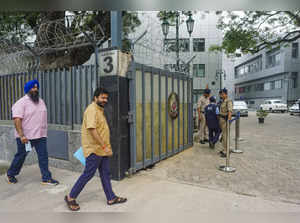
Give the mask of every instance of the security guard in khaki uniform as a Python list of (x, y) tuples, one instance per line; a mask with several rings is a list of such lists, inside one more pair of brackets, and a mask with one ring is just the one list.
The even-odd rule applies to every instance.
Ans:
[(204, 112), (205, 112), (205, 107), (210, 103), (209, 101), (210, 91), (211, 93), (210, 89), (205, 89), (204, 92), (204, 94), (199, 98), (197, 107), (199, 120), (199, 134), (200, 142), (201, 144), (205, 144), (205, 142), (208, 142), (208, 129), (206, 124), (206, 120)]
[(226, 88), (225, 87), (222, 91), (222, 102), (220, 108), (220, 126), (222, 130), (222, 139), (223, 151), (220, 152), (220, 156), (222, 157), (226, 157), (226, 153), (227, 137), (228, 132), (227, 131), (227, 120), (231, 120), (233, 108), (233, 106), (232, 99), (231, 101), (228, 97), (228, 92)]

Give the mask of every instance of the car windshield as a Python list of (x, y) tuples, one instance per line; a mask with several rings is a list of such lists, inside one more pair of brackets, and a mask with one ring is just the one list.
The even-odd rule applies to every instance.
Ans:
[(272, 102), (275, 104), (279, 104), (283, 102), (279, 100), (277, 101)]

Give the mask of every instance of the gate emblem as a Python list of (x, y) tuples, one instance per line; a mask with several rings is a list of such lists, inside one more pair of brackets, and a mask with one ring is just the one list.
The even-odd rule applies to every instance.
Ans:
[(168, 111), (169, 115), (172, 119), (176, 119), (178, 117), (179, 109), (179, 98), (177, 94), (173, 92), (173, 93), (170, 94), (168, 98)]

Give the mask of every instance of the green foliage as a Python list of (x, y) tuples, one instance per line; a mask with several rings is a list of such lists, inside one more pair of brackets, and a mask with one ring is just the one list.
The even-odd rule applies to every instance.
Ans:
[(211, 51), (223, 51), (227, 54), (233, 54), (236, 52), (240, 51), (245, 54), (250, 53), (254, 54), (265, 48), (270, 49), (281, 46), (286, 47), (288, 42), (290, 43), (300, 38), (300, 10), (296, 11), (241, 11), (235, 12), (217, 11), (216, 13), (219, 17), (217, 28), (221, 29), (224, 33), (224, 38), (222, 43), (219, 47), (213, 46), (211, 47)]
[(264, 118), (268, 116), (268, 112), (261, 109), (260, 109), (256, 111), (256, 116), (259, 118)]

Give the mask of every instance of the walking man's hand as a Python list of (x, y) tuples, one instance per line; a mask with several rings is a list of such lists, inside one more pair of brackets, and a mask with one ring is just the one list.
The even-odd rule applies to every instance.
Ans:
[(26, 144), (28, 141), (28, 139), (24, 136), (23, 135), (20, 139), (23, 144)]

